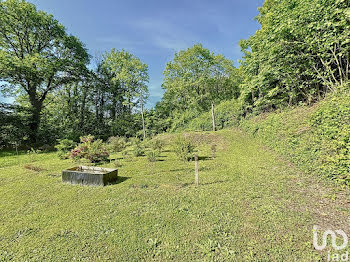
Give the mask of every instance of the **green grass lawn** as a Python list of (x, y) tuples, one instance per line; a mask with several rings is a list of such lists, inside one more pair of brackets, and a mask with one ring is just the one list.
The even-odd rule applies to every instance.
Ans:
[[(151, 163), (144, 157), (139, 157), (127, 162), (122, 160), (117, 183), (104, 187), (94, 187), (65, 184), (61, 183), (61, 170), (77, 165), (70, 160), (60, 160), (55, 153), (44, 153), (30, 158), (26, 155), (14, 156), (3, 154), (0, 159), (0, 261), (136, 261), (143, 260), (170, 261), (212, 260), (223, 261), (317, 261), (326, 258), (326, 253), (315, 252), (312, 245), (312, 226), (319, 222), (311, 207), (312, 195), (304, 192), (308, 185), (301, 172), (253, 139), (237, 130), (227, 130), (202, 136), (200, 149), (200, 187), (194, 187), (194, 162), (180, 162), (170, 150), (163, 152), (159, 162)], [(219, 145), (216, 159), (210, 159), (210, 146), (213, 141)], [(42, 168), (40, 172), (26, 169), (27, 164)], [(106, 168), (114, 165), (106, 163)]]

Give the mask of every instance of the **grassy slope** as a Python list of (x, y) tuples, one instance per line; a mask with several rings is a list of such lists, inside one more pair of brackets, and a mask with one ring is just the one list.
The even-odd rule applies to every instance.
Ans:
[[(322, 224), (312, 207), (319, 211), (318, 202), (327, 203), (328, 199), (318, 190), (309, 194), (308, 187), (310, 182), (296, 168), (280, 159), (254, 139), (236, 130), (219, 131), (216, 136), (206, 134), (202, 141), (214, 141), (219, 144), (216, 160), (205, 159), (209, 154), (210, 142), (200, 145), (200, 175), (201, 187), (193, 187), (193, 163), (184, 163), (177, 160), (172, 152), (163, 152), (162, 161), (149, 164), (144, 156), (129, 162), (122, 162), (119, 183), (105, 187), (74, 186), (61, 183), (60, 173), (62, 169), (73, 166), (70, 160), (60, 161), (55, 154), (41, 154), (30, 164), (46, 169), (40, 173), (24, 169), (24, 164), (31, 160), (26, 156), (21, 156), (19, 165), (15, 157), (3, 156), (0, 162), (4, 166), (0, 170), (0, 260), (59, 261), (75, 259), (79, 261), (118, 260), (126, 261), (145, 260), (167, 260), (188, 261), (192, 260), (283, 261), (315, 261), (326, 255), (313, 251), (311, 230), (314, 223)], [(343, 207), (345, 213), (350, 211)]]
[(299, 166), (319, 176), (327, 177), (340, 183), (350, 185), (350, 90), (344, 90), (340, 92), (333, 93), (320, 103), (316, 104), (312, 107), (298, 107), (283, 111), (260, 115), (247, 120), (242, 121), (241, 125), (243, 129), (257, 136), (267, 145), (272, 148), (277, 152), (291, 160)]
[[(250, 116), (247, 118), (238, 120), (238, 116), (242, 113), (240, 108), (239, 101), (235, 100), (222, 102), (216, 108), (217, 127), (239, 126), (249, 133), (260, 138), (262, 142), (300, 167), (305, 171), (311, 172), (318, 176), (327, 177), (341, 184), (350, 186), (350, 89), (348, 84), (340, 87), (321, 101), (315, 104), (311, 107), (307, 106), (297, 106), (293, 108), (284, 108), (282, 111), (278, 110), (268, 113), (262, 113), (256, 116)], [(206, 112), (196, 118), (189, 121), (185, 129), (195, 131), (204, 130), (211, 130), (212, 126), (210, 112)]]

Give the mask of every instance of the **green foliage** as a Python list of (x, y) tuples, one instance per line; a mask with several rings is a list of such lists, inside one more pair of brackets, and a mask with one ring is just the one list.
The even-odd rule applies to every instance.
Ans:
[(350, 94), (348, 90), (343, 88), (334, 93), (317, 105), (311, 108), (307, 107), (301, 107), (281, 112), (272, 113), (266, 116), (258, 116), (246, 121), (242, 121), (242, 127), (247, 131), (263, 139), (264, 143), (272, 147), (278, 152), (286, 156), (299, 165), (314, 173), (322, 175), (344, 184), (350, 185), (350, 141), (349, 137), (350, 123)]
[(137, 143), (139, 144), (135, 144), (133, 147), (133, 150), (132, 151), (134, 156), (137, 157), (144, 155), (145, 150), (144, 149), (144, 148), (141, 143)]
[(28, 119), (30, 115), (30, 111), (26, 108), (15, 104), (10, 104), (0, 103), (0, 149), (3, 147), (8, 148), (10, 147), (15, 148), (20, 146), (27, 142), (28, 138)]
[(127, 143), (125, 138), (123, 137), (110, 137), (108, 140), (108, 150), (112, 153), (117, 153), (123, 151), (126, 147)]
[(146, 153), (147, 158), (149, 162), (156, 162), (158, 157), (160, 156), (160, 150), (154, 149), (151, 150)]
[(222, 101), (238, 97), (239, 93), (240, 75), (240, 71), (233, 66), (233, 62), (220, 55), (216, 55), (205, 48), (200, 43), (190, 48), (181, 51), (175, 54), (174, 59), (166, 65), (164, 72), (164, 81), (162, 86), (166, 91), (161, 102), (156, 108), (163, 116), (169, 119), (172, 124), (171, 128), (174, 130), (185, 124), (191, 119), (203, 112), (209, 110), (212, 104), (216, 104)]
[(42, 11), (38, 11), (34, 5), (25, 1), (17, 0), (9, 0), (5, 1), (0, 1), (0, 78), (5, 84), (1, 86), (3, 91), (11, 95), (19, 93), (25, 93), (30, 104), (31, 116), (29, 126), (31, 132), (29, 134), (31, 142), (35, 143), (37, 139), (38, 131), (43, 103), (46, 99), (47, 95), (63, 85), (76, 80), (86, 73), (86, 65), (89, 61), (89, 57), (85, 48), (78, 38), (67, 34), (63, 25), (62, 25), (50, 15)]
[(296, 0), (290, 1), (266, 0), (257, 18), (262, 28), (247, 40), (241, 41), (241, 48), (245, 54), (242, 63), (242, 69), (244, 80), (241, 88), (246, 112), (272, 110), (289, 105), (295, 105), (301, 102), (310, 103), (320, 99), (328, 92), (334, 90), (335, 86), (341, 85), (349, 79), (350, 33), (350, 25), (348, 11), (350, 7), (350, 1), (328, 0)]
[(141, 138), (135, 137), (130, 137), (129, 140), (129, 144), (128, 142), (129, 146), (137, 145), (140, 145), (142, 143), (140, 139)]
[(75, 37), (67, 34), (65, 28), (51, 15), (36, 9), (35, 5), (25, 1), (17, 0), (0, 1), (0, 72), (1, 90), (7, 94), (16, 96), (16, 102), (29, 111), (25, 117), (14, 113), (0, 115), (0, 124), (4, 122), (9, 123), (0, 127), (0, 135), (8, 129), (13, 129), (12, 135), (3, 137), (7, 147), (14, 140), (28, 143), (32, 146), (39, 144), (54, 144), (57, 138), (64, 139), (78, 140), (80, 136), (91, 133), (100, 138), (105, 139), (111, 136), (134, 136), (142, 127), (142, 121), (139, 110), (146, 114), (143, 108), (148, 96), (148, 66), (140, 61), (137, 57), (124, 50), (113, 50), (96, 59), (100, 61), (95, 70), (87, 70), (86, 65), (89, 61), (89, 56), (83, 44)]
[(336, 180), (350, 185), (350, 93), (339, 92), (341, 93), (336, 93), (329, 98), (322, 102), (316, 112), (310, 117), (310, 127), (314, 130), (313, 134), (315, 142), (315, 149), (319, 154), (319, 167), (322, 173)]
[(179, 159), (185, 161), (189, 161), (193, 159), (193, 155), (195, 148), (195, 146), (191, 138), (182, 135), (178, 135), (174, 140), (172, 145), (173, 149), (174, 152)]
[[(234, 99), (233, 100), (225, 101), (216, 106), (215, 109), (216, 125), (217, 129), (221, 129), (227, 127), (234, 126), (238, 125), (241, 118), (242, 112), (242, 106), (240, 100)], [(208, 131), (212, 130), (212, 123), (211, 112), (208, 111), (191, 120), (188, 124), (185, 129), (189, 130), (198, 131)]]
[(81, 143), (71, 151), (70, 158), (75, 159), (73, 160), (85, 159), (89, 160), (92, 163), (97, 163), (103, 161), (107, 161), (109, 157), (109, 154), (103, 141), (99, 139), (98, 140), (94, 140), (94, 136), (88, 135), (90, 136), (80, 137)]
[(142, 108), (148, 95), (148, 89), (147, 84), (149, 80), (148, 72), (148, 68), (147, 64), (142, 63), (141, 60), (132, 54), (124, 50), (118, 51), (120, 50), (112, 49), (109, 53), (105, 53), (103, 57), (103, 61), (101, 65), (101, 71), (108, 75), (109, 80), (112, 84), (117, 85), (117, 90), (119, 90), (118, 96), (122, 98), (126, 98), (125, 101), (122, 101), (123, 105), (130, 108), (135, 105), (135, 100), (137, 99), (137, 104), (139, 103)]
[(156, 139), (151, 140), (149, 143), (149, 145), (152, 150), (162, 152), (165, 146), (165, 142), (163, 140), (159, 139), (156, 138)]
[(123, 152), (122, 150), (122, 155), (124, 160), (128, 162), (130, 162), (134, 160), (134, 157), (131, 151), (129, 150), (124, 150)]
[(60, 142), (54, 147), (56, 148), (58, 152), (58, 156), (62, 159), (65, 159), (69, 158), (70, 152), (76, 145), (76, 144), (73, 140), (65, 139), (59, 139), (56, 141)]
[(118, 168), (122, 166), (119, 160), (117, 159), (116, 158), (113, 162), (113, 166), (114, 168)]
[(137, 137), (132, 137), (127, 140), (129, 140), (127, 144), (128, 146), (128, 148), (123, 151), (123, 156), (127, 157), (125, 158), (129, 158), (130, 154), (135, 157), (138, 157), (144, 155), (145, 151), (145, 147), (143, 141), (142, 141)]

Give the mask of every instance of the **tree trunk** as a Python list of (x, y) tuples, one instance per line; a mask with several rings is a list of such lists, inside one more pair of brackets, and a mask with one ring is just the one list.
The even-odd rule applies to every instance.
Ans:
[(80, 117), (80, 129), (82, 132), (85, 128), (85, 111), (86, 107), (87, 93), (87, 87), (85, 86), (83, 86), (82, 102), (81, 106)]
[(143, 137), (145, 140), (146, 136), (145, 122), (144, 115), (143, 102), (141, 102), (141, 114), (142, 118), (143, 132)]
[(113, 95), (112, 101), (111, 114), (111, 118), (114, 122), (116, 119), (117, 103), (115, 95)]
[(30, 97), (30, 102), (32, 107), (31, 112), (32, 110), (32, 114), (30, 120), (29, 127), (30, 131), (29, 136), (30, 143), (34, 145), (35, 144), (38, 142), (38, 131), (40, 123), (42, 106), (42, 101), (38, 100), (35, 95), (34, 97)]
[(215, 114), (214, 104), (212, 102), (212, 121), (213, 131), (215, 132), (216, 131), (216, 127)]

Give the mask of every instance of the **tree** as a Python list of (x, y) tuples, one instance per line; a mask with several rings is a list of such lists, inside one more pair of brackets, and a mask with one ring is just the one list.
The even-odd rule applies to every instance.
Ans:
[[(163, 97), (163, 101), (172, 112), (172, 117), (177, 114), (180, 116), (174, 118), (180, 118), (184, 116), (183, 112), (187, 110), (194, 112), (190, 117), (194, 117), (203, 112), (209, 111), (211, 107), (214, 113), (214, 105), (221, 101), (239, 97), (239, 88), (240, 80), (239, 71), (233, 66), (233, 62), (220, 55), (216, 55), (205, 48), (200, 43), (186, 50), (175, 53), (174, 60), (168, 63), (164, 71), (164, 78), (163, 87), (166, 91)], [(215, 128), (215, 115), (213, 112), (213, 131)]]
[(144, 107), (148, 94), (148, 89), (147, 84), (149, 80), (147, 64), (142, 63), (140, 59), (124, 50), (119, 51), (114, 49), (112, 49), (110, 53), (106, 53), (103, 57), (102, 67), (111, 77), (111, 83), (118, 86), (123, 99), (123, 105), (126, 105), (130, 115), (132, 112), (133, 107), (139, 105), (142, 119), (143, 133), (144, 139), (146, 135), (144, 113)]
[(32, 114), (29, 125), (30, 129), (30, 139), (32, 143), (37, 142), (37, 133), (39, 126), (41, 113), (44, 101), (49, 93), (63, 85), (79, 79), (81, 75), (86, 72), (86, 65), (89, 61), (89, 57), (83, 44), (75, 37), (67, 34), (64, 27), (50, 15), (42, 11), (38, 11), (34, 5), (22, 0), (8, 0), (0, 2), (0, 80), (8, 83), (3, 87), (3, 91), (13, 94), (18, 93), (26, 93), (30, 102)]
[(349, 80), (350, 59), (350, 2), (343, 0), (293, 0), (289, 1), (271, 0), (266, 0), (263, 7), (259, 9), (260, 13), (257, 19), (261, 25), (261, 29), (248, 39), (241, 41), (241, 47), (245, 54), (241, 67), (245, 77), (242, 87), (242, 97), (246, 103), (247, 111), (253, 110), (260, 111), (275, 109), (286, 105), (290, 106), (300, 102), (311, 103), (320, 99), (328, 92)]

